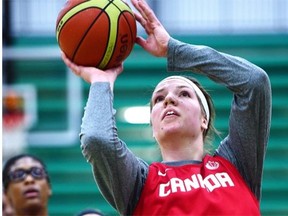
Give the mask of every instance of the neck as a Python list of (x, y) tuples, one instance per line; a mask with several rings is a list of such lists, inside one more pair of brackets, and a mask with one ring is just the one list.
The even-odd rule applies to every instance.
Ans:
[(162, 142), (160, 145), (161, 152), (163, 160), (167, 162), (170, 161), (192, 160), (197, 160), (201, 161), (203, 157), (204, 153), (203, 144), (202, 138), (201, 140), (195, 140), (191, 141), (191, 139), (184, 140), (182, 139), (178, 139), (180, 140), (175, 140), (171, 142), (171, 139), (169, 142), (165, 142), (165, 144)]
[(20, 209), (16, 210), (16, 212), (15, 216), (28, 216), (26, 215), (33, 216), (48, 216), (48, 212), (47, 208), (39, 208), (35, 207), (37, 208), (32, 208)]

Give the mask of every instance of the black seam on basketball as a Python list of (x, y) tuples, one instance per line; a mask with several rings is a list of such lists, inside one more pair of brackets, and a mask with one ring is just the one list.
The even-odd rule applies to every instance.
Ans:
[[(79, 2), (81, 3), (77, 4), (67, 11), (66, 12), (66, 13), (62, 15), (61, 19), (59, 19), (59, 21), (56, 26), (56, 32), (58, 32), (58, 26), (61, 21), (67, 12), (72, 9), (83, 3), (84, 2)], [(67, 20), (64, 24), (61, 28), (58, 34), (57, 40), (59, 41), (58, 38), (60, 38), (60, 35), (64, 26), (65, 26), (65, 23), (66, 23), (73, 17), (71, 17), (68, 19)]]
[[(125, 13), (127, 13), (127, 12), (131, 14), (129, 11), (121, 11), (119, 16), (118, 17), (118, 21), (117, 19), (118, 25), (119, 27), (119, 22), (122, 15), (128, 25), (130, 36), (132, 40), (133, 38), (133, 33), (130, 25), (129, 24), (127, 17), (126, 18)], [(113, 49), (113, 54), (116, 48), (116, 46), (114, 46)], [(118, 33), (117, 31), (116, 40), (117, 41), (118, 39)], [(107, 65), (109, 64), (112, 59), (112, 58), (108, 61)], [(134, 47), (132, 45), (131, 49)], [(118, 58), (115, 59), (118, 60)], [(118, 7), (117, 8), (120, 10)], [(129, 51), (131, 52), (131, 50)]]
[[(125, 18), (126, 22), (128, 25), (131, 38), (133, 38), (133, 35), (132, 30), (126, 17), (124, 13), (127, 12), (131, 14), (128, 10), (126, 10), (122, 11), (118, 6), (118, 5), (113, 3), (113, 0), (112, 1), (111, 3), (120, 11), (120, 14), (119, 14), (117, 22), (118, 23), (117, 27), (118, 25), (119, 27), (119, 21), (122, 14), (124, 18)], [(106, 65), (103, 67), (105, 67), (110, 64), (110, 63), (112, 59), (113, 58), (110, 58)], [(118, 39), (118, 30), (117, 28), (116, 40), (115, 41), (119, 40)], [(116, 48), (116, 46), (114, 46), (113, 49), (113, 54)], [(124, 3), (126, 4), (125, 1)], [(109, 21), (110, 23), (110, 18)], [(107, 43), (106, 46), (107, 48)], [(108, 30), (110, 31), (110, 29)], [(110, 32), (108, 33), (110, 34)], [(105, 56), (105, 53), (104, 54)], [(102, 58), (103, 60), (103, 57)]]
[[(104, 69), (108, 64), (109, 66), (110, 61), (111, 63), (112, 57), (113, 56), (112, 54), (109, 60), (105, 66), (104, 64)], [(117, 42), (118, 36), (118, 28), (117, 26), (117, 30), (115, 42)], [(106, 45), (106, 50), (109, 42), (109, 41), (110, 40), (107, 40)], [(106, 53), (104, 52), (102, 57), (101, 59), (102, 61)], [(109, 34), (110, 36), (111, 30), (111, 28), (109, 28), (108, 36)], [(111, 53), (114, 53), (115, 49), (116, 46), (113, 47), (113, 52)], [(111, 27), (111, 21), (109, 18), (109, 23)], [(121, 16), (118, 16), (118, 20), (119, 18)]]
[[(103, 54), (100, 59), (99, 63), (101, 63), (106, 54), (106, 53), (104, 50)], [(108, 64), (106, 64), (102, 67), (104, 68), (110, 63), (111, 59), (111, 56), (109, 60), (107, 63)], [(109, 40), (106, 41), (105, 50), (106, 50), (108, 46), (109, 42)], [(111, 28), (108, 28), (108, 35), (112, 34), (111, 33)], [(111, 26), (111, 22), (110, 17), (108, 21), (109, 21), (109, 26)], [(113, 51), (114, 53), (115, 46), (113, 47)], [(95, 67), (99, 66), (99, 64), (97, 65), (95, 65)], [(117, 34), (116, 36), (116, 42), (117, 40)]]
[(133, 33), (131, 27), (129, 23), (127, 17), (126, 17), (124, 12), (128, 12), (129, 13), (133, 16), (133, 14), (132, 14), (128, 11), (124, 11), (120, 12), (123, 13), (123, 16), (128, 24), (129, 24), (128, 26), (130, 31), (129, 30), (131, 38), (133, 39)]
[[(74, 61), (75, 55), (76, 55), (78, 50), (86, 36), (90, 30), (97, 20), (99, 16), (103, 13), (105, 13), (105, 9), (114, 1), (112, 0), (103, 8), (95, 7), (88, 7), (91, 8), (97, 8), (101, 9), (101, 12), (96, 16), (94, 20), (87, 29), (83, 36), (79, 42), (78, 45), (75, 50), (72, 57), (72, 61)], [(89, 8), (85, 8), (85, 10), (87, 9)]]

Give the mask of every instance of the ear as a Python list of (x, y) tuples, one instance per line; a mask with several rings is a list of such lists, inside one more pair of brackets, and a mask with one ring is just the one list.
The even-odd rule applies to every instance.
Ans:
[(204, 117), (202, 117), (202, 120), (201, 127), (203, 130), (207, 130), (208, 128), (208, 122), (206, 118)]
[(51, 195), (52, 197), (52, 189), (50, 188), (48, 193), (50, 198)]
[(155, 138), (155, 136), (153, 128), (152, 130), (152, 136), (154, 140)]

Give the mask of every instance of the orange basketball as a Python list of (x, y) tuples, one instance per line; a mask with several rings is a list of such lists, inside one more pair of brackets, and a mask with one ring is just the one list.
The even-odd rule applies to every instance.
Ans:
[(136, 21), (130, 6), (121, 0), (68, 0), (61, 11), (59, 12), (56, 24), (56, 38), (61, 49), (71, 61), (79, 65), (96, 67), (102, 69), (107, 69), (120, 65), (129, 55), (134, 47), (137, 32)]

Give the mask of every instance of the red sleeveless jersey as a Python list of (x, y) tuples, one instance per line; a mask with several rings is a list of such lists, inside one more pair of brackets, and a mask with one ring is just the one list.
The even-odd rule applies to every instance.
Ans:
[(151, 164), (149, 168), (148, 176), (138, 203), (133, 215), (155, 215), (159, 216), (164, 215), (220, 215), (231, 215), (235, 216), (240, 215), (260, 215), (259, 203), (235, 167), (227, 160), (219, 156), (213, 156), (206, 155), (201, 163), (197, 164), (190, 164), (179, 166), (171, 166), (156, 162)]

